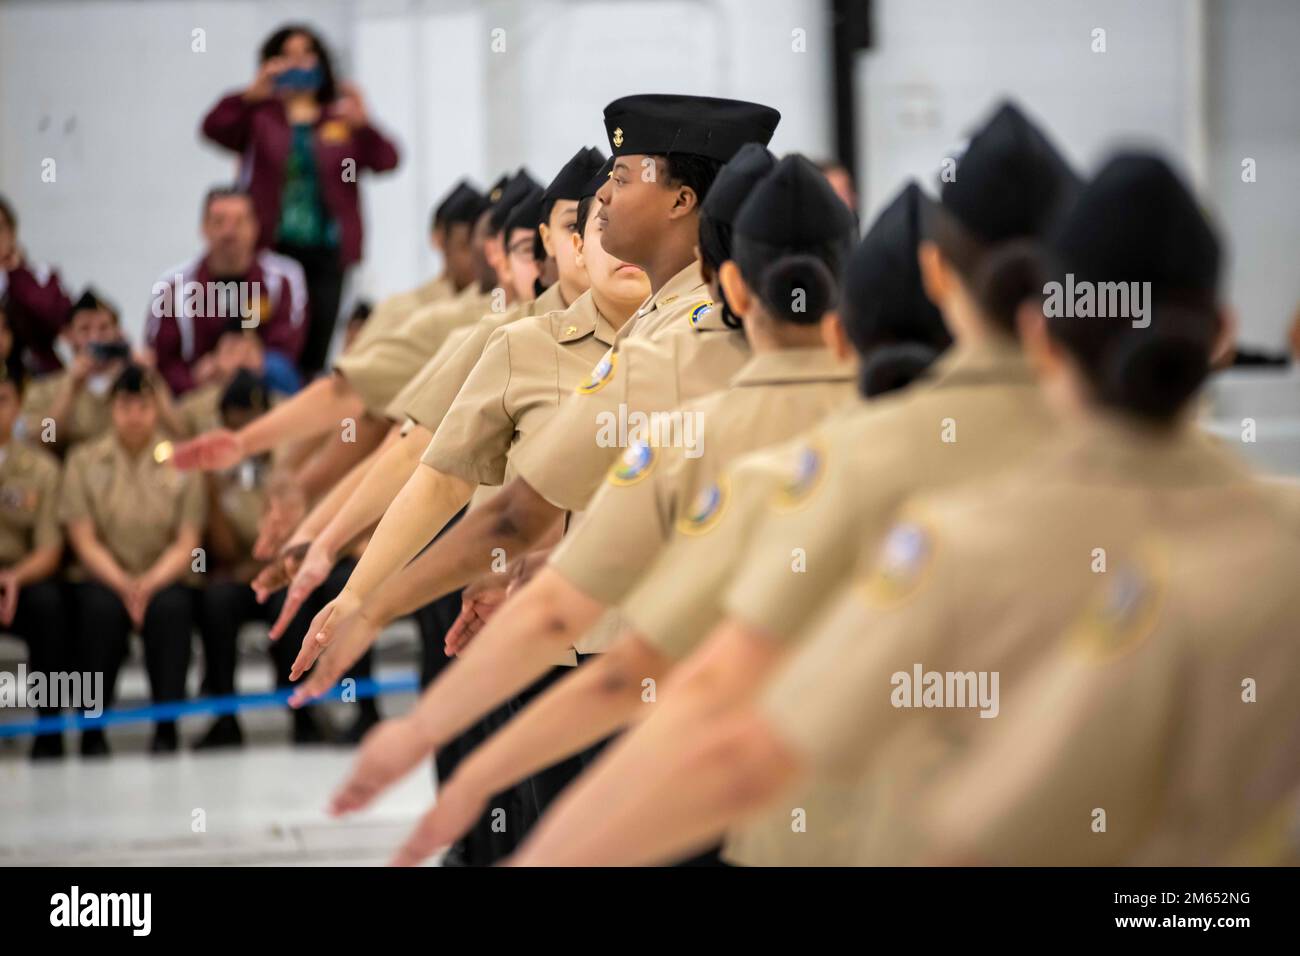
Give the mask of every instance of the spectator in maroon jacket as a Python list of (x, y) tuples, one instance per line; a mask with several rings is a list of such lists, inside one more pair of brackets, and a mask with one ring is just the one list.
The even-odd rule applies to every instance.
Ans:
[(30, 374), (38, 375), (58, 370), (63, 366), (55, 351), (54, 345), (73, 304), (61, 286), (57, 273), (46, 266), (27, 262), (17, 242), (17, 218), (12, 206), (0, 196), (0, 305), (6, 312), (9, 329), (13, 336), (13, 351)]
[(379, 172), (393, 169), (399, 161), (395, 146), (371, 125), (358, 90), (349, 84), (336, 84), (329, 54), (320, 39), (305, 26), (291, 25), (279, 29), (261, 46), (259, 72), (250, 87), (223, 97), (202, 121), (203, 135), (242, 156), (240, 178), (252, 196), (260, 224), (259, 247), (271, 246), (301, 263), (306, 273), (312, 320), (299, 366), (307, 377), (323, 368), (338, 314), (343, 275), (362, 255), (362, 228), (357, 176), (363, 168)]
[(294, 366), (300, 355), (308, 328), (308, 290), (302, 267), (296, 260), (257, 246), (258, 225), (251, 197), (241, 190), (222, 187), (211, 189), (205, 198), (202, 221), (205, 251), (193, 261), (169, 269), (154, 283), (144, 338), (155, 355), (156, 367), (177, 397), (218, 377), (214, 351), (231, 317), (238, 317), (245, 327), (256, 329), (266, 348), (268, 372), (276, 378), (277, 391), (296, 391), (297, 378)]

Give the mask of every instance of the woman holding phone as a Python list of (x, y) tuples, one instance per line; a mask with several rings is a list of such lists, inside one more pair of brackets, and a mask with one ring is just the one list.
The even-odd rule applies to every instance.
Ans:
[(357, 176), (363, 168), (383, 173), (396, 167), (399, 157), (393, 144), (370, 124), (361, 96), (353, 85), (336, 82), (330, 56), (320, 38), (306, 26), (288, 25), (275, 31), (260, 48), (258, 75), (246, 89), (224, 96), (205, 116), (201, 130), (209, 140), (240, 154), (240, 182), (252, 195), (259, 222), (259, 247), (271, 246), (301, 263), (306, 275), (311, 320), (299, 367), (307, 378), (322, 370), (336, 321), (345, 271), (361, 258), (363, 238)]

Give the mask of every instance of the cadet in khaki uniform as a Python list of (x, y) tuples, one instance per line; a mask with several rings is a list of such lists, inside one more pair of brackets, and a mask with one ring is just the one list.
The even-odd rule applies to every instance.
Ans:
[[(105, 707), (112, 706), (118, 668), (126, 653), (129, 631), (138, 629), (143, 639), (151, 691), (155, 702), (183, 700), (192, 639), (194, 590), (186, 584), (204, 523), (206, 505), (200, 476), (179, 474), (168, 462), (157, 432), (158, 414), (152, 379), (140, 366), (129, 365), (112, 386), (113, 430), (72, 450), (66, 465), (58, 511), (79, 562), (75, 596), (81, 669), (105, 673)], [(177, 744), (175, 722), (158, 722), (152, 746), (154, 752), (175, 751)], [(107, 753), (103, 730), (89, 730), (82, 735), (82, 755)]]
[[(562, 518), (562, 510), (580, 508), (597, 486), (617, 450), (598, 446), (591, 416), (599, 403), (573, 404), (607, 391), (613, 381), (636, 398), (630, 409), (671, 409), (685, 399), (718, 388), (742, 364), (747, 351), (742, 336), (732, 333), (709, 312), (707, 299), (652, 299), (653, 325), (672, 312), (683, 328), (638, 360), (628, 357), (650, 341), (641, 335), (645, 312), (638, 321), (638, 331), (605, 356), (542, 432), (512, 450), (512, 463), (524, 482), (511, 481), (502, 493), (475, 510), (386, 587), (392, 608), (451, 591), (487, 570), (494, 552), (522, 556), (534, 549)], [(647, 96), (619, 99), (606, 108), (605, 122), (614, 156), (612, 175), (597, 195), (612, 254), (645, 270), (654, 296), (695, 264), (699, 206), (721, 165), (747, 141), (767, 142), (780, 116), (772, 109), (754, 104), (703, 97)], [(531, 488), (524, 467), (534, 448), (539, 459), (564, 461), (586, 492), (567, 496), (572, 504), (546, 500)], [(559, 443), (576, 441), (581, 457), (573, 459)], [(567, 424), (575, 414), (581, 430), (576, 440)], [(316, 638), (321, 645), (329, 643), (333, 624)], [(438, 564), (449, 559), (458, 565), (449, 574)], [(500, 519), (505, 512), (513, 513), (508, 523)], [(493, 530), (509, 526), (508, 536)]]
[[(770, 495), (737, 495), (751, 510), (723, 516), (729, 526), (760, 525), (744, 542), (746, 563), (726, 553), (723, 575), (707, 567), (698, 572), (712, 583), (703, 593), (691, 574), (668, 578), (669, 559), (680, 558), (683, 549), (673, 547), (650, 577), (657, 581), (664, 613), (649, 607), (656, 595), (643, 583), (623, 608), (634, 632), (642, 630), (654, 659), (677, 659), (701, 645), (682, 674), (698, 674), (619, 747), (616, 762), (589, 784), (591, 799), (616, 780), (614, 767), (625, 767), (690, 725), (699, 709), (711, 707), (713, 698), (747, 694), (844, 576), (863, 541), (878, 540), (902, 501), (917, 489), (979, 478), (1033, 452), (1053, 425), (1013, 335), (1014, 300), (972, 281), (1000, 244), (1042, 234), (1073, 188), (1074, 178), (1050, 144), (1014, 107), (1004, 106), (973, 136), (953, 181), (945, 184), (941, 207), (925, 209), (932, 238), (921, 245), (920, 256), (925, 287), (958, 342), (920, 385), (887, 395), (821, 425), (788, 460), (793, 466)], [(656, 625), (657, 621), (713, 622), (729, 575), (743, 582), (760, 574), (782, 598), (763, 593), (761, 617), (745, 605), (725, 607), (731, 614), (703, 644), (704, 634)], [(725, 856), (734, 863), (780, 862), (746, 855), (729, 841)], [(570, 831), (575, 817), (555, 822), (555, 833)], [(988, 198), (1010, 193), (1020, 200), (1012, 205)], [(711, 613), (680, 612), (700, 604), (713, 607)]]
[[(57, 500), (60, 471), (58, 460), (44, 450), (15, 440), (13, 433), (20, 409), (23, 380), (9, 377), (6, 367), (0, 364), (0, 630), (9, 631), (24, 639), (28, 646), (30, 671), (48, 675), (69, 670), (70, 654), (64, 595), (56, 576), (63, 550), (63, 539), (57, 516)], [(61, 733), (37, 735), (30, 755), (35, 759), (63, 756), (63, 741)], [(59, 708), (47, 707), (40, 710), (40, 716), (56, 716)]]

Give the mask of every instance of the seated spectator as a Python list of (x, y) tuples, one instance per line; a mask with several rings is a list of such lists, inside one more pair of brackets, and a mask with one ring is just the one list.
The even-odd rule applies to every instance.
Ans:
[[(49, 453), (14, 440), (13, 431), (20, 408), (23, 380), (12, 376), (0, 365), (0, 630), (10, 631), (28, 643), (30, 672), (51, 675), (69, 670), (68, 626), (64, 616), (65, 603), (56, 574), (64, 548), (57, 516), (59, 464)], [(31, 754), (34, 759), (63, 756), (63, 737), (57, 733), (36, 736)], [(57, 715), (58, 707), (41, 708), (40, 717)]]
[[(58, 511), (78, 562), (72, 570), (79, 669), (104, 673), (104, 708), (113, 705), (118, 669), (128, 650), (128, 635), (135, 629), (143, 639), (147, 672), (154, 703), (183, 700), (191, 649), (194, 607), (193, 572), (203, 569), (199, 549), (206, 505), (201, 475), (179, 473), (167, 460), (169, 445), (160, 439), (157, 389), (150, 374), (134, 363), (123, 370), (112, 385), (112, 429), (103, 436), (72, 449), (66, 464)], [(154, 753), (176, 751), (177, 741), (175, 721), (157, 722), (151, 748)], [(80, 739), (83, 757), (108, 753), (103, 730), (86, 730)]]
[(13, 350), (29, 374), (40, 375), (57, 370), (63, 366), (54, 348), (56, 339), (69, 313), (71, 302), (61, 286), (57, 272), (44, 265), (30, 263), (24, 256), (17, 239), (18, 222), (14, 210), (4, 197), (0, 197), (0, 307), (7, 312), (10, 331), (14, 338)]
[[(200, 601), (199, 625), (204, 651), (203, 694), (215, 696), (234, 695), (238, 634), (243, 624), (258, 621), (268, 624), (278, 616), (285, 596), (276, 594), (265, 605), (258, 602), (250, 583), (260, 566), (251, 554), (266, 501), (266, 487), (270, 472), (270, 454), (245, 459), (230, 470), (207, 474), (208, 520), (205, 540), (209, 564)], [(242, 370), (235, 375), (220, 398), (220, 419), (225, 428), (239, 428), (267, 410), (269, 404), (267, 390), (254, 375)], [(203, 750), (243, 745), (243, 733), (236, 714), (218, 716), (193, 748)], [(305, 633), (305, 623), (268, 646), (275, 666), (277, 688), (289, 687), (288, 673)], [(311, 707), (291, 711), (295, 744), (318, 743), (333, 735), (326, 720)], [(362, 701), (360, 711), (368, 715), (364, 730), (379, 720), (373, 700)], [(368, 654), (350, 676), (370, 676), (370, 660)]]
[(242, 320), (245, 327), (255, 329), (267, 351), (268, 363), (277, 369), (289, 392), (297, 389), (296, 365), (307, 332), (307, 287), (301, 266), (293, 260), (257, 246), (258, 225), (250, 195), (237, 189), (221, 187), (209, 190), (204, 202), (202, 219), (203, 253), (193, 261), (166, 271), (155, 283), (145, 327), (145, 341), (155, 352), (158, 369), (177, 397), (219, 378), (214, 351), (231, 317)]

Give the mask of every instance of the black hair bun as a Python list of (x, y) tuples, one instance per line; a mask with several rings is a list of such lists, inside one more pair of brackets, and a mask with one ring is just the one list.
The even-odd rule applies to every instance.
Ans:
[(938, 349), (918, 343), (897, 343), (874, 348), (861, 366), (858, 380), (859, 392), (863, 397), (870, 398), (908, 386), (923, 374), (941, 353)]
[(971, 291), (984, 313), (1006, 332), (1017, 335), (1016, 315), (1021, 303), (1028, 298), (1042, 296), (1047, 277), (1045, 254), (1040, 245), (1031, 240), (1014, 240), (994, 246), (976, 268), (971, 278)]
[(1100, 402), (1146, 419), (1162, 422), (1172, 419), (1205, 381), (1210, 371), (1209, 351), (1203, 337), (1154, 328), (1136, 329), (1118, 339), (1103, 365), (1102, 375), (1097, 385)]
[(835, 304), (837, 293), (836, 280), (823, 260), (811, 255), (795, 254), (782, 257), (771, 264), (763, 271), (759, 293), (764, 303), (775, 310), (780, 318), (798, 324), (815, 324)]

